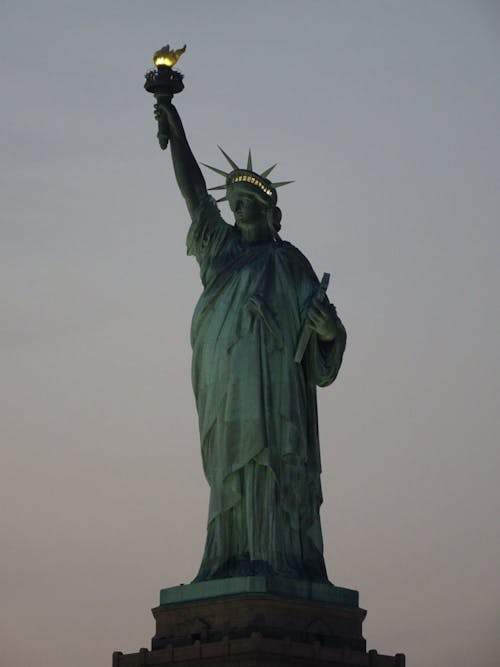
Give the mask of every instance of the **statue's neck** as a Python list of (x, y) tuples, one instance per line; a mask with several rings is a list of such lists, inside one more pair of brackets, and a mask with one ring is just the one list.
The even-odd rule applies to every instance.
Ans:
[(237, 222), (236, 227), (240, 233), (242, 239), (245, 243), (254, 244), (263, 243), (272, 240), (272, 235), (267, 224), (268, 223), (245, 223)]

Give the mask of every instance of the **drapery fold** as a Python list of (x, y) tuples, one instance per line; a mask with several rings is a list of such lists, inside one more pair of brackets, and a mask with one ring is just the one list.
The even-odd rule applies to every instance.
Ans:
[(199, 264), (204, 290), (195, 309), (191, 331), (193, 353), (192, 379), (198, 413), (203, 468), (210, 487), (210, 501), (205, 551), (197, 580), (261, 573), (323, 581), (327, 579), (324, 563), (319, 511), (322, 500), (320, 478), (321, 469), (316, 404), (316, 385), (326, 386), (334, 380), (340, 367), (345, 346), (345, 330), (338, 319), (336, 338), (330, 343), (320, 342), (313, 333), (301, 365), (293, 360), (305, 312), (320, 283), (307, 260), (291, 243), (271, 241), (252, 245), (243, 242), (237, 230), (223, 221), (214, 200), (208, 196), (193, 218), (187, 241), (188, 253), (195, 256)]

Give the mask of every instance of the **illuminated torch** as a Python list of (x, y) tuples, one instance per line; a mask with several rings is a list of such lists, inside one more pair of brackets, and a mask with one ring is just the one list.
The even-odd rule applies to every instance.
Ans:
[[(173, 95), (182, 91), (184, 87), (183, 80), (183, 75), (178, 71), (172, 69), (186, 49), (186, 45), (179, 49), (175, 50), (171, 50), (169, 44), (154, 53), (153, 59), (156, 69), (149, 71), (145, 74), (146, 81), (144, 87), (148, 92), (152, 93), (159, 102), (163, 99), (171, 101)], [(161, 149), (164, 150), (168, 146), (169, 136), (168, 122), (161, 114), (158, 119), (158, 133), (157, 135)]]

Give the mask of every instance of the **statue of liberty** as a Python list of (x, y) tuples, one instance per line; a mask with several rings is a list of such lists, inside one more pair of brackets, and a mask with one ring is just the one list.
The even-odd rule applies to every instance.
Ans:
[[(345, 330), (309, 263), (299, 250), (279, 237), (281, 212), (277, 205), (277, 187), (286, 183), (272, 183), (268, 178), (273, 166), (260, 173), (254, 171), (250, 154), (245, 168), (241, 168), (227, 155), (230, 171), (209, 167), (224, 177), (225, 196), (234, 215), (234, 226), (225, 222), (214, 199), (208, 193), (205, 180), (189, 146), (178, 112), (167, 97), (159, 96), (154, 113), (168, 133), (176, 179), (192, 221), (187, 237), (187, 251), (199, 264), (203, 291), (191, 320), (192, 380), (198, 414), (203, 468), (211, 490), (206, 543), (197, 581), (263, 574), (327, 583), (319, 512), (322, 501), (316, 387), (332, 384), (340, 368), (346, 340)], [(297, 350), (299, 340), (306, 341), (301, 352)]]

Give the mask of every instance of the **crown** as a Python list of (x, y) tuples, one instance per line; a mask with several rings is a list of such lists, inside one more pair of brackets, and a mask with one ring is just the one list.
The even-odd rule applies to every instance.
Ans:
[[(269, 207), (276, 205), (277, 199), (276, 189), (294, 181), (271, 182), (267, 177), (276, 166), (275, 164), (260, 173), (253, 171), (251, 151), (249, 150), (246, 169), (239, 167), (220, 146), (217, 146), (231, 166), (233, 171), (227, 172), (204, 163), (202, 164), (213, 171), (225, 177), (225, 184), (208, 189), (210, 190), (226, 190), (233, 185), (247, 187), (254, 192), (264, 198)], [(228, 199), (227, 195), (217, 200), (219, 203)]]

